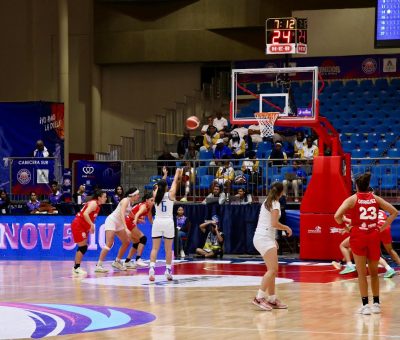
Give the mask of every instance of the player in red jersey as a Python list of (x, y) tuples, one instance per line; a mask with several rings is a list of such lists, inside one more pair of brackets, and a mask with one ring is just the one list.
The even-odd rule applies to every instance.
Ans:
[(87, 273), (80, 267), (81, 261), (88, 248), (87, 243), (88, 233), (93, 234), (95, 230), (95, 226), (94, 222), (100, 210), (100, 206), (106, 202), (107, 198), (106, 193), (100, 190), (94, 192), (91, 200), (84, 204), (84, 205), (80, 212), (77, 213), (75, 218), (72, 222), (71, 227), (73, 238), (75, 243), (77, 243), (78, 247), (75, 258), (75, 262), (74, 266), (72, 270), (73, 275), (84, 275)]
[[(379, 288), (378, 263), (380, 256), (380, 232), (387, 228), (398, 215), (398, 211), (389, 203), (383, 199), (369, 191), (369, 186), (371, 175), (370, 173), (366, 173), (356, 178), (356, 184), (357, 192), (345, 200), (335, 213), (335, 219), (338, 224), (347, 224), (351, 226), (350, 235), (350, 246), (352, 250), (358, 274), (359, 289), (363, 305), (358, 312), (364, 315), (368, 315), (372, 313), (380, 313)], [(368, 292), (367, 269), (366, 264), (368, 259), (368, 268), (371, 278), (371, 288), (373, 296), (373, 305), (369, 308), (368, 297)], [(382, 225), (378, 225), (378, 218), (379, 208), (389, 212), (390, 215)], [(346, 212), (349, 214), (350, 218), (345, 217)]]
[[(125, 219), (127, 227), (131, 232), (131, 239), (133, 242), (132, 247), (129, 252), (128, 256), (125, 261), (125, 265), (127, 269), (135, 269), (138, 267), (147, 267), (147, 265), (141, 258), (144, 248), (147, 242), (147, 238), (139, 228), (138, 224), (143, 223), (146, 216), (151, 224), (153, 223), (152, 209), (154, 205), (154, 200), (153, 195), (150, 193), (143, 196), (142, 202), (133, 207), (129, 215)], [(136, 258), (134, 262), (130, 261), (136, 252)]]
[[(381, 241), (386, 251), (397, 264), (398, 265), (400, 265), (400, 258), (396, 251), (393, 249), (391, 231), (390, 224), (387, 228), (382, 231), (380, 235), (381, 237)], [(378, 224), (383, 225), (383, 224), (387, 218), (387, 217), (386, 213), (382, 210), (379, 211), (378, 220), (379, 218)], [(386, 272), (384, 276), (386, 278), (390, 278), (396, 275), (396, 270), (392, 269)]]

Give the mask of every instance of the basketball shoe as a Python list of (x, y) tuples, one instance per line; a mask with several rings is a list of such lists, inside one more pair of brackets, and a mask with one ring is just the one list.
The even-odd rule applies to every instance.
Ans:
[(87, 275), (87, 272), (81, 268), (79, 266), (78, 268), (74, 269), (76, 268), (72, 268), (72, 274), (75, 276), (82, 276)]
[(394, 269), (390, 269), (389, 271), (388, 269), (384, 275), (384, 278), (391, 278), (396, 275), (396, 271)]
[(341, 275), (351, 273), (356, 271), (356, 269), (354, 265), (346, 265), (344, 269), (340, 272), (338, 273)]
[(381, 308), (379, 303), (372, 303), (374, 304), (370, 307), (370, 311), (374, 314), (380, 314), (381, 312)]
[(371, 309), (369, 305), (367, 304), (368, 305), (364, 305), (358, 309), (358, 313), (364, 315), (371, 315)]
[(265, 298), (262, 298), (258, 299), (255, 297), (252, 302), (253, 304), (266, 311), (271, 311), (273, 309), (269, 303), (267, 302)]
[(285, 304), (280, 301), (281, 300), (275, 299), (275, 301), (274, 302), (268, 301), (266, 302), (274, 309), (287, 309), (288, 307), (289, 306)]
[(173, 280), (172, 273), (170, 268), (167, 268), (165, 271), (165, 276), (168, 281), (172, 281)]
[(105, 268), (101, 265), (96, 265), (95, 270), (96, 273), (107, 273), (108, 271), (109, 270)]
[(112, 267), (113, 267), (121, 271), (126, 271), (127, 269), (125, 265), (120, 261), (116, 261), (116, 260), (112, 262)]
[(153, 281), (151, 282), (155, 281), (155, 272), (154, 267), (150, 267), (149, 272), (149, 281)]
[(139, 259), (136, 261), (135, 262), (136, 267), (143, 268), (148, 267), (148, 264), (141, 259)]

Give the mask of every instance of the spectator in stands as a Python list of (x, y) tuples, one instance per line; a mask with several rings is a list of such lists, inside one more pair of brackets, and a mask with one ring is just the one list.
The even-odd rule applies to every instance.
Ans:
[(213, 183), (212, 188), (211, 186), (211, 191), (202, 202), (204, 204), (208, 203), (208, 199), (213, 199), (218, 198), (218, 203), (220, 204), (224, 204), (226, 199), (226, 196), (224, 192), (223, 193), (219, 184)]
[(63, 194), (59, 191), (58, 183), (57, 181), (53, 181), (50, 183), (51, 187), (51, 193), (49, 196), (49, 200), (50, 204), (54, 207), (56, 207), (56, 205), (62, 202), (62, 198)]
[(223, 166), (220, 166), (217, 171), (215, 181), (217, 183), (225, 188), (226, 196), (226, 200), (229, 201), (229, 196), (231, 185), (235, 178), (235, 172), (233, 167), (232, 166), (228, 156), (224, 156), (223, 159)]
[(271, 152), (269, 157), (268, 158), (272, 160), (272, 164), (275, 166), (281, 166), (284, 164), (286, 164), (287, 159), (287, 155), (282, 149), (282, 145), (280, 142), (276, 142), (272, 151)]
[(217, 111), (216, 114), (216, 118), (214, 118), (213, 123), (221, 137), (225, 137), (224, 136), (227, 131), (228, 125), (228, 121), (223, 116), (222, 118), (222, 113), (221, 111)]
[(257, 145), (259, 143), (263, 141), (263, 139), (261, 136), (260, 130), (260, 126), (257, 124), (252, 124), (254, 125), (250, 125), (248, 129), (248, 134), (251, 138), (253, 143)]
[(233, 132), (237, 132), (239, 134), (240, 138), (243, 138), (248, 135), (248, 128), (242, 125), (233, 125), (231, 130), (230, 132), (231, 136)]
[(296, 139), (294, 142), (294, 158), (300, 158), (301, 154), (301, 150), (304, 148), (307, 143), (306, 144), (306, 139), (303, 131), (298, 131), (296, 134)]
[(191, 160), (193, 161), (198, 160), (199, 156), (199, 152), (197, 151), (194, 143), (190, 143), (189, 146), (189, 147), (183, 158), (185, 160)]
[(191, 140), (189, 131), (185, 131), (183, 134), (183, 137), (178, 141), (177, 148), (177, 153), (179, 158), (182, 159), (187, 152), (188, 151)]
[(213, 122), (214, 118), (213, 116), (208, 116), (207, 119), (207, 124), (204, 124), (201, 129), (201, 134), (204, 135), (206, 134), (209, 127), (212, 126), (213, 126)]
[(283, 181), (283, 195), (287, 197), (287, 190), (290, 185), (293, 189), (295, 198), (294, 199), (295, 202), (299, 202), (299, 187), (306, 182), (307, 176), (306, 172), (301, 168), (300, 163), (299, 163), (295, 160), (294, 159), (292, 165), (292, 170), (288, 172), (285, 174), (285, 178)]
[(233, 158), (238, 159), (244, 158), (245, 156), (246, 146), (244, 140), (240, 137), (238, 132), (232, 130), (231, 134), (231, 138), (229, 142), (229, 148), (231, 149)]
[(185, 192), (184, 197), (182, 197), (180, 201), (183, 202), (187, 202), (187, 196), (188, 196), (190, 192), (190, 188), (191, 184), (195, 183), (195, 173), (190, 161), (186, 161), (183, 169), (181, 182), (184, 186), (184, 188)]
[(220, 231), (219, 224), (219, 219), (217, 215), (213, 215), (212, 220), (207, 220), (199, 226), (202, 233), (206, 233), (208, 231), (207, 237), (203, 248), (197, 248), (196, 253), (202, 257), (210, 258), (217, 257), (218, 255), (222, 257), (223, 251), (222, 247), (224, 240), (224, 235), (222, 231)]
[(158, 160), (157, 165), (158, 171), (158, 175), (163, 176), (163, 168), (166, 167), (169, 174), (173, 174), (176, 163), (172, 161), (177, 160), (171, 154), (168, 150), (164, 149), (162, 153), (157, 159)]
[[(239, 188), (237, 191), (237, 193), (235, 196), (237, 204), (251, 204), (252, 202), (252, 195), (249, 193), (243, 188)], [(235, 203), (235, 200), (234, 201)]]
[(200, 149), (200, 151), (212, 151), (214, 150), (218, 140), (220, 140), (220, 135), (217, 131), (216, 127), (214, 126), (209, 126), (205, 135), (204, 136), (203, 141), (203, 145)]
[(42, 140), (38, 140), (36, 143), (36, 148), (33, 153), (33, 157), (38, 158), (43, 158), (50, 157), (50, 154), (48, 150), (44, 145), (44, 144)]
[(186, 256), (185, 252), (185, 248), (184, 244), (183, 239), (187, 239), (187, 238), (191, 224), (190, 220), (184, 215), (184, 210), (182, 206), (181, 206), (177, 208), (177, 213), (174, 219), (175, 227), (177, 231), (178, 245), (178, 252), (181, 258)]
[(78, 189), (73, 195), (73, 199), (74, 203), (79, 204), (79, 205), (85, 203), (87, 198), (86, 188), (85, 184), (81, 184)]
[(218, 139), (216, 143), (216, 146), (214, 152), (214, 159), (222, 159), (225, 155), (228, 159), (232, 158), (232, 152), (230, 148), (225, 145), (223, 139)]
[(244, 174), (248, 175), (248, 183), (251, 188), (254, 189), (254, 186), (257, 186), (262, 183), (262, 179), (261, 168), (259, 167), (259, 163), (260, 163), (258, 159), (256, 159), (256, 155), (255, 151), (251, 151), (249, 152), (249, 156), (247, 159), (243, 161), (241, 170)]
[(37, 196), (35, 192), (31, 192), (30, 194), (30, 198), (26, 205), (28, 209), (28, 212), (32, 214), (38, 213), (41, 211), (39, 211), (41, 203), (40, 202), (37, 198)]
[(10, 214), (10, 200), (5, 190), (0, 190), (0, 215)]
[(318, 146), (313, 143), (313, 141), (312, 137), (307, 137), (306, 142), (306, 144), (300, 152), (300, 158), (313, 161), (311, 160), (315, 157), (319, 155), (319, 151)]
[(120, 185), (119, 185), (115, 188), (114, 193), (111, 197), (111, 203), (114, 205), (112, 206), (117, 206), (119, 203), (125, 196), (123, 187)]

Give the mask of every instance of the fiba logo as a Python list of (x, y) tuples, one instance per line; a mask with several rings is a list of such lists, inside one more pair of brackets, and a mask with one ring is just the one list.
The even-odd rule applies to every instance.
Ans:
[(83, 173), (87, 175), (93, 174), (94, 172), (94, 167), (92, 166), (86, 166), (82, 168)]
[(377, 67), (377, 63), (375, 59), (371, 58), (368, 58), (364, 60), (362, 64), (362, 69), (365, 74), (372, 74), (376, 71)]
[(31, 174), (29, 170), (27, 169), (22, 169), (18, 171), (17, 175), (17, 179), (20, 184), (24, 185), (28, 184), (31, 180)]
[(66, 186), (71, 186), (71, 180), (69, 179), (64, 179), (63, 185)]

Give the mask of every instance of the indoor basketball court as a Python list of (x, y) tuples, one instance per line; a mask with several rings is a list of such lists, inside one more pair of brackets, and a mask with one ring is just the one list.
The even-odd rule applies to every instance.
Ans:
[(334, 339), (339, 337), (343, 339), (384, 338), (400, 338), (400, 317), (397, 311), (397, 302), (400, 297), (398, 286), (400, 282), (398, 275), (390, 279), (383, 279), (383, 267), (380, 274), (382, 314), (366, 316), (354, 313), (359, 305), (359, 296), (356, 273), (341, 275), (329, 262), (301, 261), (297, 259), (281, 258), (277, 282), (277, 295), (290, 307), (286, 310), (263, 311), (251, 304), (265, 270), (265, 266), (260, 258), (246, 259), (219, 260), (177, 261), (174, 265), (174, 281), (167, 281), (163, 275), (165, 268), (161, 262), (156, 270), (156, 282), (151, 284), (148, 280), (148, 269), (102, 274), (94, 274), (95, 262), (86, 262), (84, 266), (89, 276), (82, 278), (71, 277), (71, 261), (2, 261), (0, 267), (1, 302), (0, 339), (38, 338), (61, 335), (66, 339), (202, 339), (206, 338), (255, 339)]

